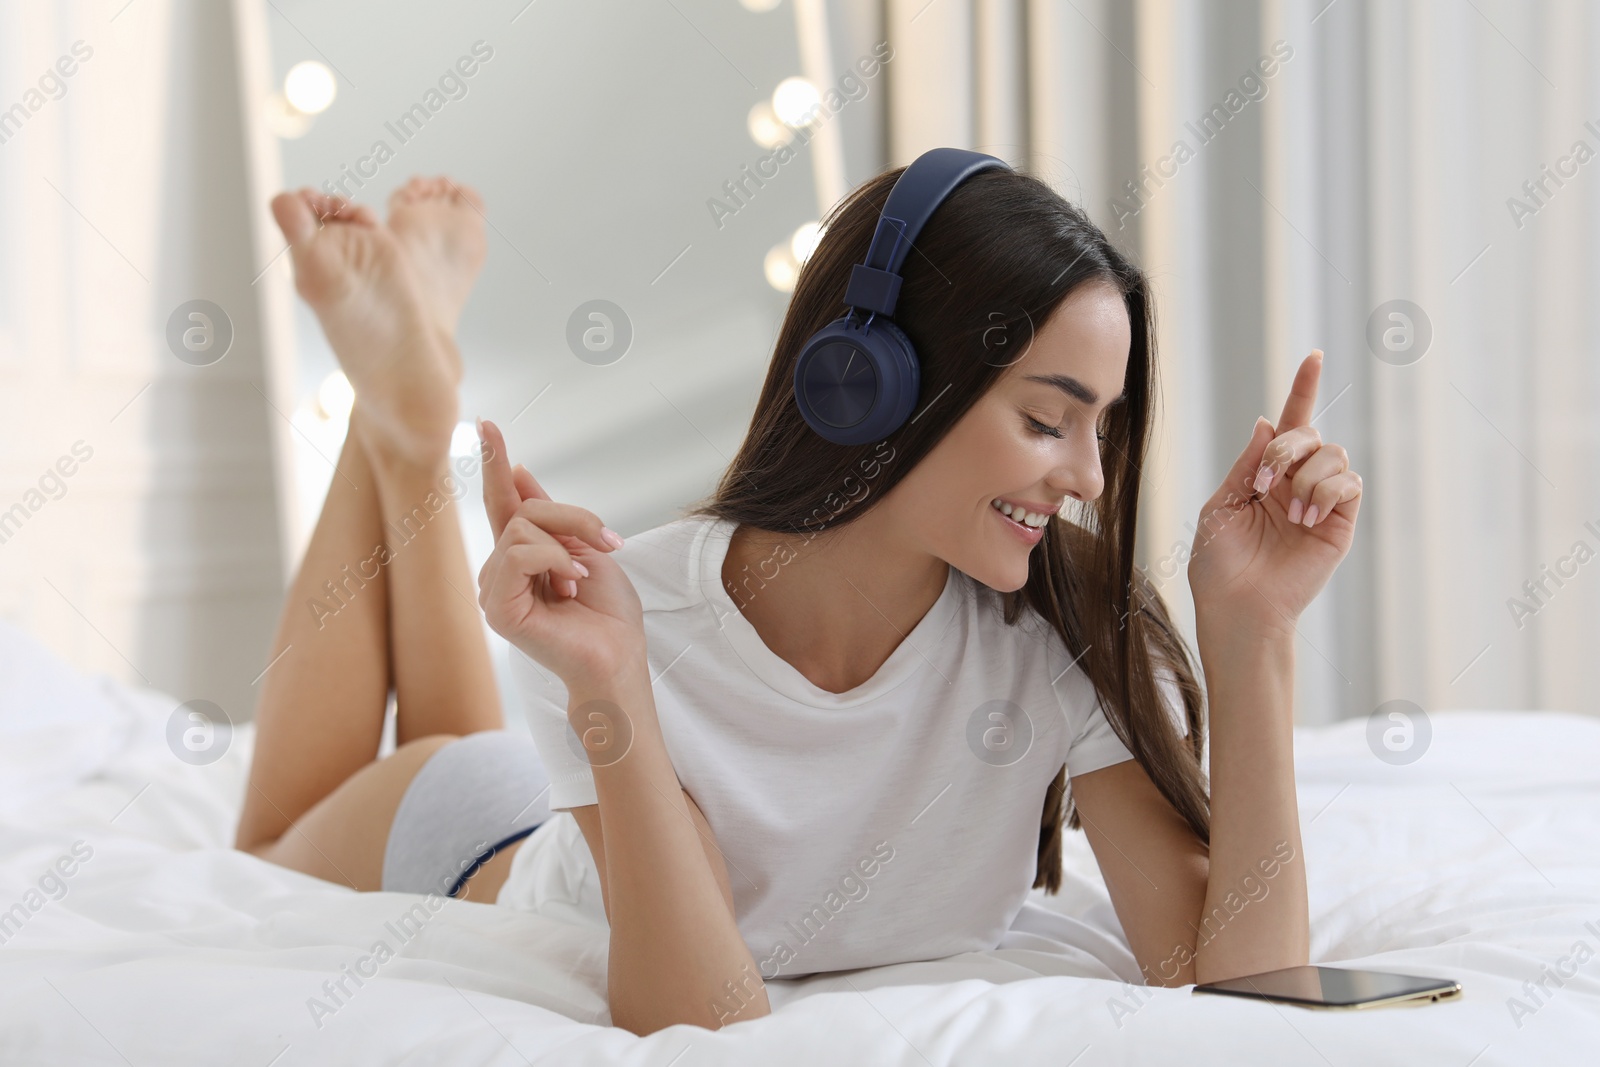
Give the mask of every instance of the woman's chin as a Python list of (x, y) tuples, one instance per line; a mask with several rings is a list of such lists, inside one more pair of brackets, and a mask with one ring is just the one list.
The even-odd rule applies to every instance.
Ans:
[(992, 565), (976, 577), (990, 588), (1003, 593), (1015, 592), (1026, 585), (1030, 570), (1027, 557), (1023, 557), (1020, 566), (995, 567)]

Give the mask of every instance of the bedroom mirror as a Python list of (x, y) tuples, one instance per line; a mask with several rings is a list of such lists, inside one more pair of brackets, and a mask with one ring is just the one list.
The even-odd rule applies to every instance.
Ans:
[[(625, 530), (650, 528), (710, 489), (748, 422), (795, 274), (824, 207), (877, 165), (887, 74), (862, 38), (873, 20), (830, 24), (822, 4), (702, 3), (688, 5), (432, 3), (322, 5), (281, 0), (265, 8), (274, 83), (266, 114), (279, 143), (284, 187), (336, 192), (385, 215), (390, 194), (414, 176), (447, 176), (482, 196), (488, 258), (460, 318), (458, 340), (463, 363), (457, 457), (476, 451), (473, 418), (490, 418), (504, 428), (508, 448), (557, 498), (577, 500)], [(296, 300), (293, 315), (293, 511), (302, 545), (332, 479), (353, 393), (308, 305)], [(462, 511), (474, 571), (488, 555), (492, 540), (480, 507)], [(467, 476), (461, 490), (476, 499), (480, 483)], [(874, 63), (863, 76), (852, 47)], [(505, 646), (490, 632), (498, 664)], [(814, 104), (824, 117), (803, 121)]]
[[(779, 139), (796, 137), (775, 112), (806, 72), (792, 5), (680, 4), (353, 3), (335, 6), (279, 0), (267, 8), (274, 82), (291, 90), (304, 63), (329, 87), (310, 86), (303, 132), (281, 139), (283, 184), (337, 190), (384, 213), (390, 194), (414, 175), (445, 175), (480, 192), (488, 225), (488, 260), (460, 319), (463, 422), (480, 415), (507, 427), (508, 446), (556, 492), (575, 493), (631, 530), (662, 522), (678, 503), (703, 493), (736, 445), (760, 384), (788, 293), (769, 282), (766, 259), (820, 213), (813, 159), (801, 158), (756, 184), (744, 175)], [(343, 429), (325, 408), (340, 410), (337, 363), (303, 301), (295, 310), (296, 388), (322, 452), (332, 455)], [(313, 518), (332, 471), (314, 455), (307, 456), (304, 518)], [(591, 328), (614, 334), (605, 352), (592, 354), (581, 339)], [(880, 105), (882, 77), (849, 108), (867, 111)], [(618, 310), (592, 321), (584, 305), (602, 299)], [(727, 183), (743, 184), (744, 196), (730, 198)]]

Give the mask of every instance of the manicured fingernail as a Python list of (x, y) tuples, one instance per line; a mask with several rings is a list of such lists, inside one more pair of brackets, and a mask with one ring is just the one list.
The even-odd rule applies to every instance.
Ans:
[(476, 428), (480, 442), (484, 440), (484, 425), (481, 417), (476, 417)]
[(1303, 510), (1303, 502), (1297, 497), (1292, 499), (1288, 509), (1288, 520), (1292, 523), (1299, 523)]
[(1318, 509), (1317, 505), (1313, 504), (1307, 508), (1304, 520), (1304, 525), (1310, 527), (1314, 525), (1318, 514)]
[(582, 576), (587, 577), (590, 575), (589, 569), (579, 561), (575, 560), (573, 562), (574, 567)]
[(625, 542), (622, 537), (615, 532), (606, 527), (602, 527), (602, 535), (604, 540), (615, 548), (619, 549), (623, 547)]
[(1269, 466), (1263, 465), (1258, 470), (1253, 485), (1255, 492), (1260, 493), (1265, 493), (1270, 486), (1272, 479), (1272, 470)]

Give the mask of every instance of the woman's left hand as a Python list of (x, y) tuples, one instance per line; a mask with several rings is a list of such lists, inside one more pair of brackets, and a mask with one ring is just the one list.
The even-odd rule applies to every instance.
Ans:
[(1318, 594), (1352, 544), (1362, 488), (1360, 475), (1349, 469), (1345, 448), (1323, 441), (1311, 421), (1323, 363), (1321, 350), (1314, 350), (1300, 365), (1277, 427), (1259, 417), (1249, 441), (1222, 485), (1203, 508), (1187, 570), (1197, 613), (1212, 611), (1260, 630), (1292, 633), (1301, 613)]

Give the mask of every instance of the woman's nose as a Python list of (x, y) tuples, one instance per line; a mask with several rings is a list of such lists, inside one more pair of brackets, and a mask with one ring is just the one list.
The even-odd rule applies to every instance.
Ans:
[(1084, 503), (1092, 502), (1100, 496), (1104, 488), (1104, 476), (1097, 446), (1070, 459), (1054, 473), (1050, 481), (1051, 486), (1059, 493)]

